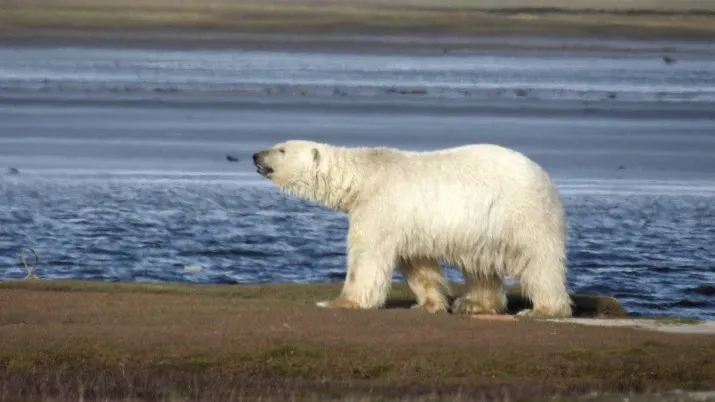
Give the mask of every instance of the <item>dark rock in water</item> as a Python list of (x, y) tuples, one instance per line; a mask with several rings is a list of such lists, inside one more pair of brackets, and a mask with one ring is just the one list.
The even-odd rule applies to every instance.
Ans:
[(676, 59), (670, 57), (666, 55), (667, 56), (663, 56), (663, 61), (667, 64), (672, 64), (676, 62)]
[(330, 271), (332, 272), (328, 272), (326, 276), (327, 276), (328, 280), (332, 282), (335, 281), (342, 281), (346, 279), (347, 275), (345, 272), (340, 272)]
[(222, 276), (218, 278), (214, 281), (218, 284), (232, 285), (241, 284), (241, 282), (237, 281), (237, 280), (226, 275), (222, 275)]
[(230, 155), (226, 155), (226, 160), (229, 162), (234, 162), (234, 163), (239, 161), (240, 160), (236, 157), (229, 154)]
[(687, 299), (683, 299), (672, 303), (667, 307), (704, 307), (708, 306), (708, 303), (704, 301), (699, 301)]
[(710, 296), (715, 296), (715, 286), (711, 285), (701, 285), (692, 289), (692, 292), (703, 295)]
[(7, 174), (12, 175), (19, 175), (20, 173), (20, 172), (17, 168), (11, 167), (7, 169)]
[(520, 97), (524, 97), (528, 95), (528, 91), (524, 89), (517, 89), (516, 91), (515, 89), (515, 94)]

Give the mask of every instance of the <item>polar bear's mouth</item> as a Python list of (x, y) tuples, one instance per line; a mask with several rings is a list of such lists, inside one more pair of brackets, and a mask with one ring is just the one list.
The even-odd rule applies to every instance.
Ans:
[(264, 158), (267, 152), (268, 151), (261, 151), (253, 154), (252, 158), (257, 170), (256, 170), (261, 176), (267, 177), (273, 173), (273, 169), (264, 162)]
[(257, 173), (258, 173), (263, 176), (267, 176), (273, 173), (273, 169), (270, 167), (259, 163), (255, 163), (257, 170), (256, 168)]

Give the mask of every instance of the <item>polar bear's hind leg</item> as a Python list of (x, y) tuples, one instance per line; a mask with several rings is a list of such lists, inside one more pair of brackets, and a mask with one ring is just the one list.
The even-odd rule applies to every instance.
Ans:
[(548, 247), (542, 254), (531, 258), (527, 266), (518, 278), (524, 295), (532, 301), (533, 309), (522, 310), (517, 315), (543, 317), (571, 317), (573, 304), (566, 288), (565, 273), (565, 259), (557, 254), (549, 254)]
[(446, 312), (448, 308), (447, 296), (450, 294), (449, 285), (437, 260), (429, 258), (413, 258), (400, 261), (400, 269), (410, 288), (416, 296), (417, 304), (413, 307), (431, 313)]
[(452, 307), (452, 312), (456, 314), (476, 315), (485, 314), (500, 314), (506, 311), (507, 305), (507, 299), (504, 291), (502, 279), (495, 274), (484, 274), (468, 267), (462, 269), (465, 279), (466, 290), (463, 296), (455, 300)]

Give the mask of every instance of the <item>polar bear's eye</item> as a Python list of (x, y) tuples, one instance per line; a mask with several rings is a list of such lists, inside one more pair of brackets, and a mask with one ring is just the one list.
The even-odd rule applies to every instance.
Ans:
[(285, 150), (282, 148), (280, 148), (279, 151), (282, 155), (283, 154), (285, 153)]

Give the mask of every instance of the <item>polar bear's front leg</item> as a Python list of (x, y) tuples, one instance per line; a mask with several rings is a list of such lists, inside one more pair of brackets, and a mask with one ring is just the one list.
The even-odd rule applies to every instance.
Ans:
[(348, 237), (347, 274), (341, 294), (337, 299), (318, 302), (316, 306), (324, 308), (369, 309), (379, 308), (384, 305), (390, 288), (395, 262), (395, 248), (390, 246), (389, 241), (383, 241), (378, 244), (367, 244), (361, 241), (362, 237), (354, 234), (352, 230)]
[(321, 301), (316, 303), (317, 306), (322, 308), (343, 309), (360, 309), (360, 306), (355, 302), (351, 300), (342, 297), (332, 300)]

